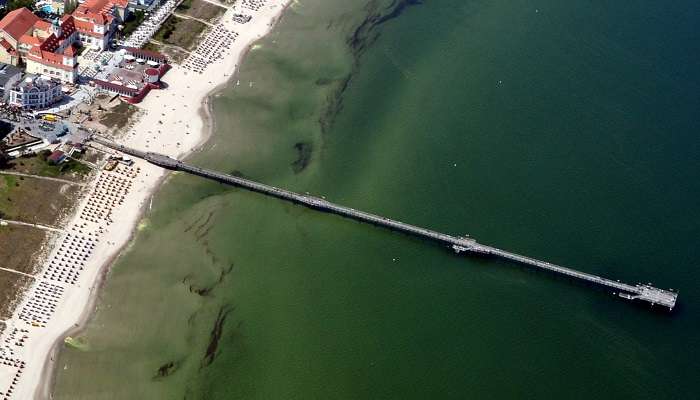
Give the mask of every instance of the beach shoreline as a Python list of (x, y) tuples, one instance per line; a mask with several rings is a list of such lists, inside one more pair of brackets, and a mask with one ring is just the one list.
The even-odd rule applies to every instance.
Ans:
[[(169, 85), (165, 90), (152, 92), (138, 107), (145, 113), (119, 141), (129, 146), (161, 152), (179, 158), (186, 157), (203, 148), (212, 136), (215, 127), (211, 99), (237, 75), (240, 64), (255, 43), (271, 31), (291, 2), (290, 0), (267, 0), (265, 6), (256, 11), (242, 10), (253, 17), (247, 24), (239, 24), (231, 19), (233, 13), (241, 11), (238, 5), (227, 10), (219, 23), (228, 29), (239, 35), (224, 56), (208, 65), (204, 76), (176, 64), (163, 79)], [(41, 328), (28, 327), (30, 332), (18, 356), (26, 365), (12, 394), (12, 398), (48, 399), (52, 397), (57, 373), (57, 364), (65, 337), (78, 334), (84, 329), (94, 314), (111, 267), (132, 242), (149, 204), (158, 189), (171, 175), (166, 171), (140, 160), (135, 160), (133, 186), (125, 196), (124, 205), (114, 210), (113, 224), (103, 233), (92, 257), (86, 261), (86, 270), (75, 286), (66, 288), (66, 293), (46, 326)], [(20, 310), (30, 297), (41, 279), (37, 279), (16, 308), (12, 319), (15, 326), (24, 326), (19, 317)], [(81, 214), (90, 198), (88, 194), (76, 208), (73, 221), (76, 227)], [(207, 76), (194, 87), (187, 85), (192, 81), (191, 74), (196, 77)], [(0, 384), (11, 378), (9, 374), (0, 374)], [(106, 173), (100, 170), (97, 175), (101, 176)]]

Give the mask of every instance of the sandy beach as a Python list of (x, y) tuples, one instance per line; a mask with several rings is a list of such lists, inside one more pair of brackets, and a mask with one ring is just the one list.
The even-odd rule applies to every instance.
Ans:
[[(81, 329), (94, 309), (98, 292), (109, 266), (131, 239), (144, 209), (149, 206), (154, 192), (166, 176), (166, 171), (138, 159), (132, 166), (120, 165), (113, 171), (101, 170), (89, 185), (89, 193), (76, 208), (75, 214), (64, 227), (64, 231), (32, 284), (10, 319), (0, 341), (0, 399), (49, 399), (52, 386), (55, 356), (65, 338)], [(270, 30), (290, 0), (265, 0), (259, 9), (246, 8), (240, 3), (226, 11), (218, 26), (211, 30), (203, 42), (221, 42), (222, 32), (228, 45), (213, 62), (200, 67), (202, 72), (176, 64), (163, 78), (167, 88), (152, 91), (138, 107), (143, 111), (131, 129), (116, 139), (127, 146), (160, 152), (175, 157), (182, 157), (201, 146), (209, 136), (211, 128), (207, 98), (230, 79), (251, 45)], [(237, 13), (251, 15), (252, 19), (246, 23), (235, 22), (232, 17)]]

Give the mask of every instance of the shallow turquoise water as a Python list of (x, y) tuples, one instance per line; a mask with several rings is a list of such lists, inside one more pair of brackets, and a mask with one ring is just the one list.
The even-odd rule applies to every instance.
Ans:
[[(224, 91), (214, 103), (218, 131), (207, 150), (191, 158), (197, 164), (243, 175), (453, 234), (469, 233), (480, 241), (631, 283), (641, 280), (679, 289), (681, 302), (675, 314), (655, 313), (584, 286), (502, 262), (456, 257), (449, 251), (422, 241), (181, 175), (174, 177), (157, 196), (150, 223), (112, 273), (100, 309), (84, 336), (90, 351), (64, 351), (56, 396), (64, 399), (179, 398), (229, 399), (392, 398), (693, 398), (698, 360), (698, 300), (695, 243), (700, 227), (695, 200), (700, 192), (698, 173), (699, 6), (695, 2), (608, 4), (580, 1), (431, 1), (405, 8), (400, 15), (373, 28), (361, 24), (368, 13), (383, 13), (382, 3), (307, 0), (292, 8), (279, 26), (244, 63), (239, 79), (246, 84)], [(299, 172), (297, 143), (310, 150), (309, 165)], [(217, 318), (225, 316), (219, 341), (213, 340)], [(348, 41), (357, 26), (365, 27), (358, 33), (367, 41)], [(337, 90), (352, 76), (338, 103)], [(329, 116), (328, 103), (342, 111)]]

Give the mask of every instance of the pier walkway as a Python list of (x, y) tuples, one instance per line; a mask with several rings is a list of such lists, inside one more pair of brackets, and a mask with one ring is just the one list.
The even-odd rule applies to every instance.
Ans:
[(161, 154), (141, 151), (123, 146), (98, 137), (92, 137), (93, 141), (126, 154), (143, 159), (151, 163), (167, 169), (185, 172), (224, 183), (242, 187), (246, 189), (306, 206), (321, 211), (335, 214), (362, 222), (368, 223), (440, 243), (450, 247), (456, 252), (496, 257), (586, 282), (613, 291), (624, 299), (645, 301), (653, 305), (659, 305), (673, 309), (676, 303), (677, 295), (674, 291), (659, 289), (650, 285), (642, 284), (632, 285), (571, 269), (478, 243), (475, 239), (465, 236), (453, 236), (340, 205), (312, 196), (304, 195), (234, 176), (193, 166)]

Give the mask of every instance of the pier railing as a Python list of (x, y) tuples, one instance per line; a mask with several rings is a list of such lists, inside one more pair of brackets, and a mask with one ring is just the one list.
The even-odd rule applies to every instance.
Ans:
[(266, 195), (289, 201), (321, 211), (335, 214), (362, 222), (368, 223), (440, 243), (448, 246), (458, 253), (468, 253), (496, 257), (579, 280), (614, 291), (622, 298), (633, 300), (639, 300), (673, 309), (677, 299), (677, 292), (665, 290), (642, 284), (632, 285), (590, 274), (481, 244), (467, 236), (453, 236), (333, 203), (317, 197), (300, 194), (243, 178), (193, 166), (161, 154), (136, 150), (98, 137), (92, 137), (95, 142), (129, 155), (143, 159), (151, 163), (167, 169), (181, 171), (220, 182), (237, 186)]

